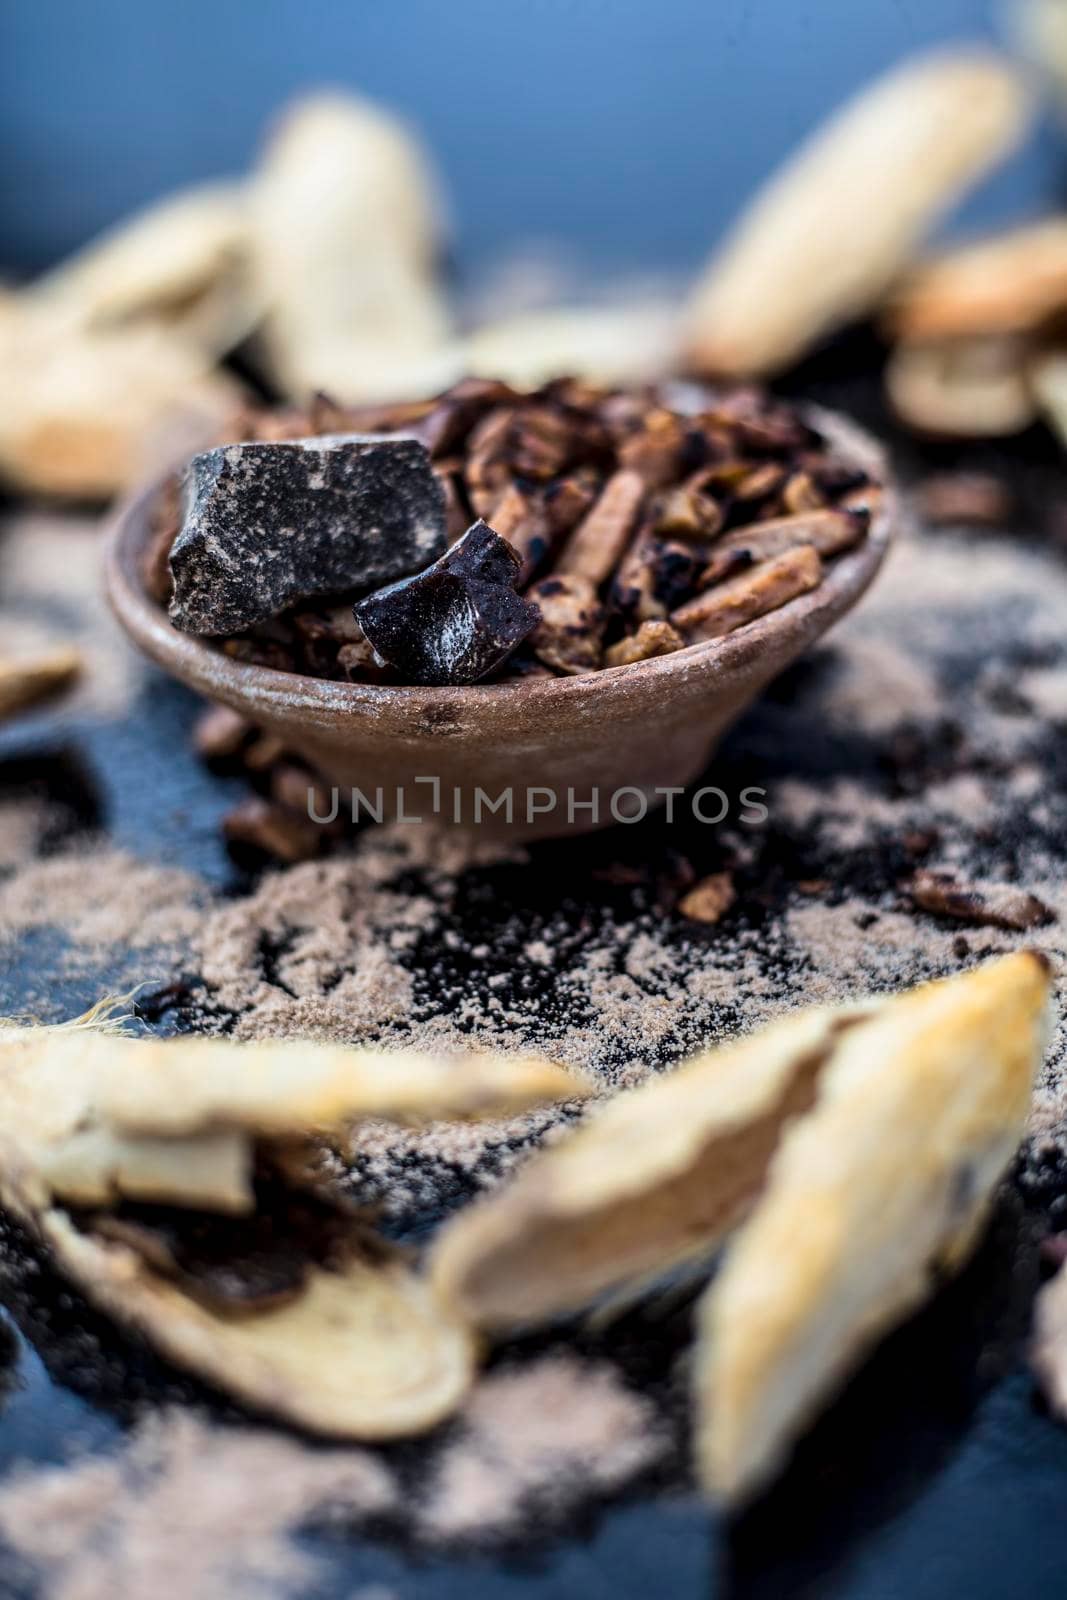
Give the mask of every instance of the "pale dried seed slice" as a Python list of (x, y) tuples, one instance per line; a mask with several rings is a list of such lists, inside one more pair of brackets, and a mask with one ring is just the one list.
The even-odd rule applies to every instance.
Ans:
[(838, 1013), (814, 1011), (784, 1021), (753, 1038), (706, 1053), (595, 1110), (577, 1131), (531, 1159), (513, 1182), (445, 1225), (432, 1252), (431, 1274), (439, 1293), (477, 1326), (498, 1331), (534, 1324), (583, 1308), (604, 1292), (627, 1286), (684, 1259), (709, 1252), (752, 1203), (784, 1124), (813, 1102), (816, 1080), (842, 1023)]
[(349, 1048), (301, 1040), (237, 1042), (200, 1038), (130, 1040), (131, 1049), (112, 1053), (101, 1065), (94, 1102), (98, 1117), (116, 1131), (163, 1137), (185, 1136), (211, 1128), (236, 1127), (263, 1137), (334, 1128), (366, 1117), (417, 1121), (508, 1114), (548, 1101), (585, 1097), (590, 1086), (576, 1074), (540, 1057), (483, 1053), (457, 1054)]
[(70, 686), (82, 669), (82, 658), (73, 648), (64, 648), (23, 661), (0, 659), (0, 721), (55, 696)]
[[(0, 1024), (0, 1198), (51, 1248), (60, 1266), (96, 1305), (146, 1336), (161, 1352), (239, 1399), (324, 1435), (378, 1440), (426, 1431), (457, 1407), (471, 1381), (476, 1352), (470, 1333), (438, 1303), (431, 1288), (395, 1260), (381, 1241), (362, 1245), (354, 1222), (342, 1258), (308, 1268), (284, 1304), (242, 1306), (239, 1318), (178, 1285), (121, 1237), (94, 1232), (92, 1215), (77, 1221), (54, 1203), (57, 1191), (76, 1205), (107, 1203), (131, 1194), (214, 1210), (252, 1211), (252, 1136), (261, 1122), (277, 1130), (281, 1158), (294, 1156), (287, 1132), (304, 1132), (303, 1110), (330, 1121), (341, 1104), (411, 1109), (423, 1089), (434, 1111), (449, 1103), (470, 1109), (499, 1104), (501, 1088), (491, 1073), (461, 1071), (462, 1093), (443, 1088), (444, 1061), (412, 1058), (401, 1068), (398, 1092), (370, 1087), (383, 1062), (344, 1060), (368, 1052), (331, 1052), (305, 1103), (299, 1096), (300, 1065), (315, 1075), (307, 1056), (265, 1075), (270, 1093), (288, 1094), (286, 1105), (265, 1107), (266, 1088), (236, 1096), (223, 1085), (195, 1100), (196, 1073), (255, 1074), (257, 1052), (233, 1046), (205, 1051), (161, 1048), (216, 1041), (143, 1041), (116, 1032), (105, 1007), (70, 1026), (43, 1028)], [(180, 1110), (187, 1131), (126, 1135), (101, 1116), (106, 1079), (124, 1106), (123, 1085), (142, 1076), (156, 1083), (131, 1095), (135, 1122), (172, 1095), (193, 1092), (194, 1107)], [(347, 1065), (353, 1089), (347, 1096), (336, 1086)], [(240, 1127), (210, 1127), (219, 1115), (232, 1116)], [(529, 1087), (539, 1070), (524, 1073), (520, 1062), (517, 1080)]]
[(170, 320), (218, 283), (248, 251), (248, 231), (244, 187), (235, 183), (210, 183), (177, 192), (108, 231), (35, 282), (27, 292), (31, 299), (70, 315), (74, 322), (85, 327), (120, 322), (147, 315)]
[(473, 1054), (459, 1056), (349, 1049), (303, 1041), (256, 1041), (245, 1044), (201, 1038), (135, 1038), (90, 1024), (42, 1027), (0, 1026), (0, 1165), (32, 1176), (39, 1204), (52, 1192), (77, 1203), (102, 1203), (122, 1194), (229, 1211), (252, 1207), (250, 1180), (254, 1142), (332, 1131), (367, 1117), (404, 1120), (507, 1114), (547, 1100), (581, 1098), (590, 1091), (584, 1080), (541, 1058)]
[(914, 342), (979, 335), (1026, 333), (1036, 328), (1067, 308), (1067, 218), (1057, 216), (955, 249), (918, 267), (897, 289), (886, 313), (887, 326), (896, 337)]
[(902, 420), (918, 431), (933, 435), (968, 437), (999, 437), (1022, 431), (1035, 419), (1037, 410), (1027, 367), (1026, 345), (1007, 336), (931, 343), (901, 343), (893, 352), (886, 367), (885, 380), (890, 401)]
[(162, 1354), (248, 1404), (324, 1436), (379, 1441), (426, 1432), (458, 1408), (472, 1380), (477, 1350), (469, 1332), (438, 1302), (429, 1286), (397, 1261), (348, 1260), (336, 1270), (311, 1268), (303, 1293), (278, 1308), (236, 1318), (215, 1313), (152, 1269), (140, 1254), (118, 1242), (80, 1231), (65, 1212), (53, 1208), (24, 1216), (54, 1254), (60, 1266), (95, 1305), (145, 1336)]
[(311, 389), (324, 389), (347, 400), (432, 393), (461, 374), (462, 352), (450, 342), (450, 315), (436, 272), (440, 231), (438, 202), (425, 154), (404, 125), (368, 101), (339, 93), (313, 95), (293, 104), (274, 131), (250, 189), (251, 251), (255, 289), (266, 309), (264, 344), (282, 388), (301, 401)]
[(819, 555), (811, 545), (802, 545), (785, 551), (703, 591), (671, 614), (670, 621), (690, 643), (721, 637), (815, 588), (821, 580), (822, 567)]
[(91, 329), (71, 328), (68, 316), (31, 302), (0, 324), (0, 365), (7, 379), (0, 391), (0, 478), (25, 492), (90, 499), (110, 497), (143, 476), (156, 434), (187, 430), (197, 438), (217, 431), (240, 398), (234, 381), (213, 366), (213, 357), (153, 319)]
[(1049, 93), (1054, 102), (1061, 121), (1067, 108), (1067, 14), (1060, 0), (1017, 0), (1004, 17), (1011, 27), (1013, 40), (1023, 55), (1029, 59), (1039, 72), (1042, 89)]
[(1018, 143), (1030, 119), (1031, 98), (1023, 77), (1008, 61), (984, 50), (943, 50), (908, 61), (862, 92), (816, 133), (759, 194), (695, 288), (689, 311), (689, 358), (698, 370), (723, 375), (766, 374), (783, 368), (829, 330), (873, 308), (935, 219)]
[(1049, 965), (1035, 952), (1024, 952), (894, 998), (843, 1036), (820, 1082), (814, 1109), (788, 1133), (772, 1163), (762, 1198), (728, 1250), (723, 1267), (701, 1303), (695, 1373), (698, 1459), (704, 1484), (727, 1503), (746, 1499), (772, 1476), (820, 1405), (881, 1334), (898, 1322), (930, 1292), (932, 1271), (959, 1267), (977, 1240), (995, 1190), (1021, 1138), (1044, 1041)]
[(637, 383), (664, 376), (676, 367), (678, 346), (678, 309), (663, 302), (656, 301), (615, 306), (555, 307), (524, 313), (474, 330), (462, 345), (466, 371), (506, 378), (524, 388), (534, 388), (551, 379), (576, 375), (608, 383)]
[(86, 1207), (111, 1205), (121, 1198), (177, 1204), (230, 1214), (245, 1214), (253, 1208), (252, 1174), (253, 1148), (246, 1134), (237, 1130), (223, 1130), (180, 1138), (123, 1137), (95, 1124), (75, 1131), (68, 1139), (33, 1151), (37, 1174), (49, 1193), (69, 1204)]

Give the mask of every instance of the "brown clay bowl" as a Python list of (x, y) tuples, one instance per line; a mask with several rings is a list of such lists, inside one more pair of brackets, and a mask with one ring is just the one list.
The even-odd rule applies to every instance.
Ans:
[[(118, 620), (141, 650), (176, 678), (210, 699), (228, 705), (277, 735), (337, 788), (343, 813), (348, 815), (353, 789), (385, 816), (450, 822), (491, 835), (531, 839), (604, 826), (664, 803), (663, 790), (686, 788), (703, 770), (722, 735), (769, 683), (849, 610), (872, 581), (885, 554), (898, 510), (890, 487), (863, 543), (829, 564), (818, 588), (727, 636), (651, 660), (574, 677), (528, 678), (468, 687), (400, 687), (339, 683), (236, 662), (200, 639), (177, 631), (142, 586), (141, 560), (150, 532), (150, 511), (160, 485), (155, 483), (134, 495), (115, 516), (107, 552), (107, 587)], [(838, 416), (808, 407), (809, 417), (840, 452), (885, 482), (882, 453), (870, 438)], [(507, 789), (512, 793), (512, 815), (487, 809)], [(599, 806), (595, 820), (587, 804), (595, 791)]]

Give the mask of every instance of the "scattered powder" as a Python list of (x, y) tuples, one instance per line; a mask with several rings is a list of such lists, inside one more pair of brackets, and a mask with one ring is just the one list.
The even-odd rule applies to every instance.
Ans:
[(459, 1421), (459, 1438), (444, 1451), (420, 1517), (423, 1532), (441, 1540), (505, 1533), (535, 1514), (539, 1524), (572, 1501), (576, 1485), (586, 1495), (607, 1495), (655, 1463), (669, 1449), (670, 1437), (649, 1401), (623, 1385), (612, 1368), (564, 1353), (545, 1356), (525, 1366), (494, 1373), (480, 1383)]
[(0, 1486), (0, 1536), (47, 1580), (49, 1600), (112, 1600), (116, 1596), (152, 1596), (154, 1600), (263, 1600), (309, 1593), (319, 1572), (319, 1565), (291, 1539), (307, 1519), (334, 1511), (352, 1517), (388, 1513), (397, 1498), (393, 1480), (375, 1456), (360, 1450), (314, 1450), (285, 1434), (216, 1427), (187, 1412), (170, 1411), (146, 1421), (116, 1455), (19, 1473)]
[[(838, 673), (826, 699), (826, 711), (837, 721), (862, 727), (870, 733), (882, 733), (915, 716), (918, 707), (926, 716), (940, 708), (942, 696), (936, 673), (929, 665), (891, 638), (856, 635), (848, 641), (847, 670)], [(885, 583), (898, 563), (898, 551), (894, 550), (887, 560), (885, 572), (878, 582)]]
[(185, 872), (140, 861), (103, 843), (77, 848), (39, 860), (26, 860), (0, 884), (0, 948), (35, 928), (58, 927), (69, 941), (66, 960), (71, 968), (99, 964), (112, 952), (175, 949), (189, 941), (201, 924), (200, 895), (196, 880)]

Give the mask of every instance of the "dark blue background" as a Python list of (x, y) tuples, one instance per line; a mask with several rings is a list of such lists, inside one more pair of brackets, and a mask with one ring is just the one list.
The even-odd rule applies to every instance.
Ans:
[[(908, 52), (941, 39), (995, 36), (996, 0), (0, 0), (0, 269), (30, 270), (45, 264), (133, 206), (183, 181), (243, 169), (276, 107), (301, 87), (336, 82), (381, 98), (410, 115), (434, 148), (453, 201), (460, 264), (496, 260), (532, 238), (563, 244), (588, 271), (681, 267), (697, 262), (755, 183), (823, 112), (857, 84)], [(995, 180), (969, 215), (979, 222), (1032, 208), (1049, 183), (1052, 155), (1048, 136), (1037, 152)]]

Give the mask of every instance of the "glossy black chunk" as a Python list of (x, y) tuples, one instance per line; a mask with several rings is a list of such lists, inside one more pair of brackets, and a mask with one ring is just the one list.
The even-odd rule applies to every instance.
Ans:
[(425, 571), (386, 587), (356, 604), (355, 617), (379, 656), (403, 682), (429, 685), (472, 684), (494, 673), (540, 621), (540, 609), (514, 592), (522, 561), (511, 545), (480, 519), (443, 556)]
[(235, 634), (274, 616), (296, 601), (377, 584), (422, 566), (445, 549), (445, 499), (424, 445), (412, 437), (364, 435), (331, 435), (292, 441), (232, 444), (204, 452), (188, 463), (183, 484), (183, 523), (169, 555), (174, 588), (169, 614), (176, 627), (201, 635)]

